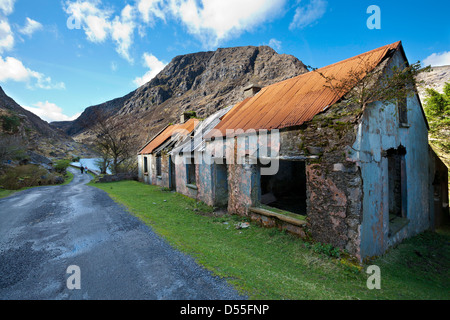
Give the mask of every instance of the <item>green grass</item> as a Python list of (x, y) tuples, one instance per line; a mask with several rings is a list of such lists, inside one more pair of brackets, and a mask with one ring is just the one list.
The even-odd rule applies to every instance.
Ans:
[[(3, 198), (7, 197), (19, 191), (23, 191), (21, 190), (12, 190), (0, 189), (0, 199)], [(22, 189), (24, 190), (27, 188)]]
[[(37, 187), (39, 187), (40, 186), (37, 186), (33, 187), (28, 187), (22, 188), (18, 190), (14, 190), (0, 189), (0, 199), (3, 198), (10, 196), (18, 192), (26, 190)], [(70, 183), (73, 180), (74, 176), (71, 172), (67, 171), (66, 174), (64, 183), (63, 183), (58, 186), (66, 185)]]
[(65, 180), (64, 183), (60, 184), (61, 185), (66, 185), (73, 181), (74, 175), (69, 171), (67, 171), (65, 176)]
[(235, 216), (214, 216), (210, 207), (177, 193), (162, 191), (160, 187), (146, 185), (133, 181), (124, 181), (106, 184), (90, 184), (109, 193), (115, 201), (125, 205), (130, 211), (171, 243), (176, 248), (194, 257), (196, 261), (217, 275), (224, 278), (238, 290), (252, 299), (432, 299), (450, 299), (449, 268), (449, 233), (425, 233), (406, 241), (371, 263), (379, 266), (381, 270), (381, 290), (368, 290), (366, 284), (368, 276), (365, 272), (365, 267), (359, 269), (348, 260), (331, 258), (314, 250), (314, 246), (286, 233), (273, 229), (265, 229), (251, 222), (251, 228), (236, 230), (235, 224), (246, 219)]

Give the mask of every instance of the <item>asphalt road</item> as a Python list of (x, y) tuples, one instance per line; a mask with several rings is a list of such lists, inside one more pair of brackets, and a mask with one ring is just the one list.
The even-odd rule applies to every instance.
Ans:
[[(214, 276), (208, 271), (200, 266), (190, 257), (174, 249), (148, 227), (117, 204), (104, 192), (96, 188), (84, 185), (92, 178), (88, 174), (81, 175), (78, 170), (71, 169), (76, 176), (70, 184), (63, 186), (40, 187), (24, 191), (0, 200), (0, 299), (75, 299), (154, 300), (211, 300), (244, 299), (223, 280)], [(80, 273), (66, 272), (71, 265), (79, 267)], [(69, 284), (80, 284), (81, 289), (69, 289), (67, 285), (69, 279)]]

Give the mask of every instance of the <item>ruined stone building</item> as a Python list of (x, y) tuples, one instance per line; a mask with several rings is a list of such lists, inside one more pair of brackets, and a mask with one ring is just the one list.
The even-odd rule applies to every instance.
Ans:
[(188, 121), (180, 124), (170, 125), (164, 129), (151, 140), (139, 151), (138, 160), (139, 176), (140, 180), (146, 183), (172, 189), (176, 189), (176, 180), (174, 163), (168, 151), (181, 141), (191, 134), (198, 122), (196, 119), (189, 119)]
[[(169, 127), (158, 135), (141, 150), (139, 157), (140, 178), (145, 182), (168, 187), (213, 206), (227, 208), (229, 213), (248, 216), (266, 226), (275, 226), (303, 236), (310, 235), (314, 240), (338, 247), (361, 259), (382, 254), (391, 246), (422, 231), (439, 226), (448, 216), (448, 202), (447, 169), (430, 148), (428, 142), (428, 125), (418, 95), (413, 95), (395, 103), (377, 101), (363, 106), (344, 103), (352, 89), (335, 91), (328, 80), (343, 81), (350, 71), (366, 68), (361, 77), (376, 70), (387, 73), (395, 66), (402, 68), (408, 62), (400, 41), (260, 89), (256, 86), (249, 86), (247, 98), (230, 109), (226, 109), (197, 124), (189, 123), (177, 125), (188, 127), (182, 135), (172, 135), (174, 129)], [(170, 165), (170, 159), (179, 159)]]

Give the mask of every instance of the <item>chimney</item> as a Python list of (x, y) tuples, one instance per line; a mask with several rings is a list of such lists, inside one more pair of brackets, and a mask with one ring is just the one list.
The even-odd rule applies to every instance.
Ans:
[(253, 96), (258, 93), (261, 89), (261, 87), (257, 85), (251, 84), (247, 85), (249, 86), (244, 87), (244, 97), (245, 99)]
[(195, 118), (196, 116), (196, 112), (194, 111), (187, 111), (183, 113), (180, 117), (180, 124), (183, 124), (188, 120), (192, 118)]

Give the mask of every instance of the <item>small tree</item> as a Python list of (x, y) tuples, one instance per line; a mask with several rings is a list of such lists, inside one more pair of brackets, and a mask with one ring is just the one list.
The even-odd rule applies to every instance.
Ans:
[(100, 169), (100, 173), (103, 174), (107, 174), (107, 171), (110, 165), (111, 160), (109, 158), (108, 154), (104, 153), (100, 159), (95, 161), (95, 165)]
[(63, 159), (65, 160), (58, 160), (54, 163), (53, 168), (54, 166), (55, 171), (63, 175), (66, 175), (66, 171), (69, 166), (71, 161), (69, 160)]
[(134, 134), (131, 128), (133, 121), (130, 117), (123, 116), (119, 118), (109, 117), (106, 115), (96, 111), (95, 115), (94, 124), (90, 124), (87, 126), (94, 136), (93, 139), (94, 148), (101, 156), (101, 166), (102, 173), (106, 173), (107, 167), (110, 166), (112, 172), (116, 173), (120, 172), (123, 164), (127, 162), (130, 158), (134, 157), (137, 151), (137, 135)]
[(444, 86), (443, 92), (442, 94), (433, 89), (427, 88), (426, 91), (426, 96), (424, 108), (430, 127), (430, 143), (446, 154), (450, 154), (450, 82), (447, 82)]
[(12, 133), (16, 133), (19, 131), (19, 127), (21, 123), (20, 118), (14, 115), (2, 115), (1, 117), (0, 115), (0, 119), (2, 123), (2, 127), (5, 132)]

